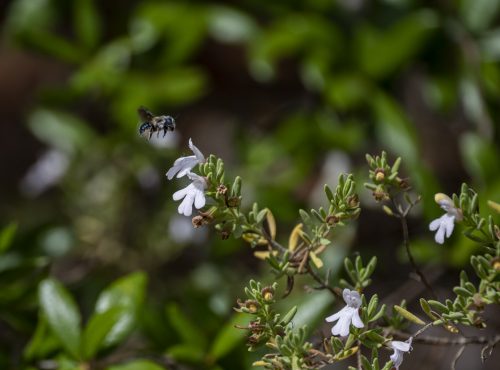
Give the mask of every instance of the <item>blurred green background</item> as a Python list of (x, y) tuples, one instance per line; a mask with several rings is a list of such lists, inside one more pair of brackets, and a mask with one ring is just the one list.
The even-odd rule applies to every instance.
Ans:
[[(224, 159), (229, 174), (242, 176), (244, 204), (256, 202), (273, 210), (284, 242), (298, 216), (298, 210), (323, 203), (323, 183), (334, 185), (340, 171), (356, 174), (363, 211), (358, 223), (337, 235), (326, 260), (336, 275), (343, 257), (356, 251), (365, 256), (378, 255), (381, 262), (373, 290), (388, 296), (408, 274), (398, 223), (384, 216), (362, 185), (367, 175), (363, 154), (387, 150), (392, 158), (402, 155), (405, 173), (424, 201), (410, 219), (411, 238), (419, 263), (434, 265), (443, 288), (457, 280), (457, 269), (466, 266), (474, 244), (455, 235), (444, 247), (435, 245), (426, 224), (441, 212), (432, 199), (435, 192), (456, 193), (464, 180), (479, 192), (482, 204), (500, 198), (499, 134), (500, 110), (500, 0), (283, 0), (197, 1), (107, 0), (13, 0), (0, 3), (1, 32), (0, 51), (0, 192), (0, 221), (4, 228), (0, 240), (0, 368), (40, 367), (40, 361), (57, 357), (61, 346), (25, 349), (37, 326), (39, 314), (38, 282), (49, 275), (56, 278), (72, 293), (84, 322), (89, 319), (101, 291), (116, 279), (136, 271), (128, 283), (140, 299), (140, 309), (123, 339), (96, 356), (103, 367), (141, 357), (171, 369), (247, 369), (259, 356), (246, 351), (243, 332), (232, 327), (242, 319), (233, 315), (232, 307), (250, 277), (271, 281), (268, 271), (241, 240), (223, 240), (208, 228), (193, 230), (190, 219), (177, 214), (171, 196), (181, 182), (167, 182), (164, 174), (179, 154), (187, 154), (188, 137), (207, 155), (212, 153)], [(177, 118), (177, 132), (149, 142), (138, 136), (137, 108), (142, 105)], [(301, 304), (298, 321), (308, 323), (315, 336), (324, 315), (333, 308), (329, 296), (304, 294), (302, 281), (289, 301)], [(442, 369), (449, 364), (452, 353), (442, 348), (429, 357), (428, 369)], [(457, 369), (480, 369), (479, 351), (471, 351)], [(150, 369), (142, 362), (137, 369)]]

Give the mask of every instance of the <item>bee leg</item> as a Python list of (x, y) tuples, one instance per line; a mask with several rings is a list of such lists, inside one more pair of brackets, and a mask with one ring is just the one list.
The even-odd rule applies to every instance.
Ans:
[(153, 132), (150, 130), (149, 132), (148, 141), (151, 139)]
[(167, 132), (168, 131), (166, 127), (163, 129), (163, 138), (166, 136)]

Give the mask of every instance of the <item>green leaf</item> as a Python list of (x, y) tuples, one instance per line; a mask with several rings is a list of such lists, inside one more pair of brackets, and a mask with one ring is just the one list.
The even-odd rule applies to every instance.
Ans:
[(83, 46), (88, 49), (94, 48), (97, 44), (101, 35), (101, 21), (97, 10), (95, 6), (94, 0), (78, 0), (74, 2), (74, 18), (75, 32)]
[(41, 282), (39, 288), (39, 299), (42, 311), (47, 318), (48, 323), (51, 330), (59, 340), (64, 348), (75, 358), (80, 358), (80, 349), (81, 333), (80, 326), (81, 318), (77, 307), (73, 299), (67, 290), (56, 280), (49, 278)]
[(430, 10), (421, 10), (403, 18), (386, 30), (381, 31), (367, 25), (360, 27), (356, 41), (358, 63), (361, 69), (373, 77), (378, 78), (384, 78), (410, 59), (423, 45), (437, 27), (438, 21), (436, 14)]
[(39, 358), (43, 358), (53, 351), (61, 346), (59, 342), (50, 331), (47, 322), (47, 320), (42, 313), (39, 318), (37, 326), (34, 334), (30, 341), (27, 345), (24, 350), (24, 358), (29, 361)]
[(425, 325), (425, 322), (423, 321), (415, 315), (404, 308), (400, 306), (396, 305), (395, 304), (394, 308), (398, 313), (408, 320), (419, 325)]
[(211, 348), (209, 352), (211, 358), (218, 360), (226, 355), (243, 341), (247, 334), (247, 331), (236, 328), (234, 326), (247, 326), (250, 319), (247, 315), (239, 314), (235, 314), (228, 323), (225, 324), (217, 334), (214, 340)]
[(202, 348), (205, 348), (207, 343), (205, 336), (193, 322), (191, 319), (184, 314), (177, 304), (171, 303), (166, 306), (166, 314), (171, 324), (181, 338), (183, 343), (188, 344)]
[(51, 110), (39, 109), (34, 112), (29, 118), (29, 126), (34, 135), (40, 140), (48, 145), (55, 147), (66, 153), (72, 153), (78, 148), (88, 148), (88, 144), (93, 137), (92, 132), (87, 124), (71, 114)]
[(10, 224), (2, 228), (0, 232), (0, 255), (7, 251), (11, 244), (16, 232), (17, 228), (17, 224), (13, 223), (10, 223)]
[(147, 278), (144, 272), (136, 272), (121, 278), (112, 283), (106, 290), (101, 293), (96, 303), (95, 313), (101, 313), (106, 312), (112, 308), (119, 307), (122, 309), (120, 318), (106, 336), (103, 343), (106, 347), (115, 345), (121, 342), (133, 329), (137, 321), (138, 314), (143, 304)]
[(164, 370), (166, 369), (148, 360), (135, 360), (124, 364), (116, 365), (106, 368), (106, 370)]
[(121, 307), (115, 307), (100, 313), (95, 313), (90, 319), (83, 332), (82, 347), (82, 355), (84, 359), (91, 359), (98, 351), (103, 343), (104, 340), (111, 330), (123, 316), (125, 310)]
[(486, 30), (494, 20), (500, 9), (500, 0), (460, 0), (460, 14), (467, 26), (473, 31), (479, 31)]

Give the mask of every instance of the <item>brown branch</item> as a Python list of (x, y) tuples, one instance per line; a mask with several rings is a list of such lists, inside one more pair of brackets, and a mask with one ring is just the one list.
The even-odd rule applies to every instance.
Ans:
[(412, 335), (399, 331), (391, 331), (398, 339), (402, 339), (406, 340), (413, 336), (413, 343), (419, 343), (429, 345), (457, 345), (480, 344), (486, 344), (490, 346), (493, 346), (499, 342), (500, 342), (500, 334), (493, 337), (480, 336), (478, 337), (467, 337), (463, 336), (457, 337), (448, 337), (426, 336), (418, 336), (429, 327), (433, 325), (430, 323), (414, 334)]

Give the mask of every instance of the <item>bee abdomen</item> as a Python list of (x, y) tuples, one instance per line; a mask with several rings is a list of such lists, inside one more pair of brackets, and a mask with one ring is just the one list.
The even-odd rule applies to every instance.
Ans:
[(142, 135), (147, 131), (152, 129), (153, 127), (151, 123), (147, 122), (144, 123), (140, 125), (139, 131), (140, 135)]

